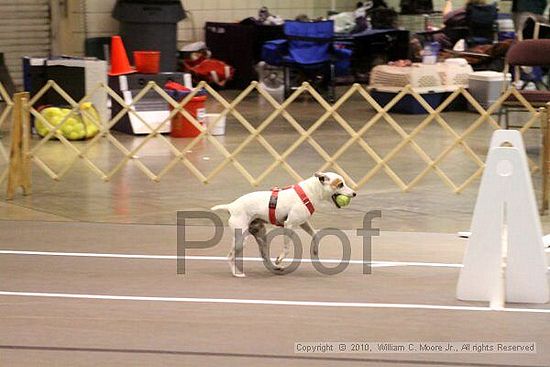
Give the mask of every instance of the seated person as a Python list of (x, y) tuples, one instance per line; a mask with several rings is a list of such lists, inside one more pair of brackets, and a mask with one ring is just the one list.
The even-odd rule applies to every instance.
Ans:
[[(453, 10), (451, 0), (447, 0), (443, 12), (443, 17), (445, 28), (434, 32), (426, 32), (423, 38), (429, 41), (433, 40), (439, 42), (442, 50), (451, 50), (459, 40), (464, 39), (466, 42), (465, 47), (468, 51), (483, 54), (486, 56), (459, 56), (466, 58), (470, 64), (484, 64), (503, 57), (510, 43), (508, 42), (502, 42), (493, 46), (494, 26), (497, 15), (497, 10), (495, 5), (489, 5), (483, 0), (471, 0), (467, 1), (464, 7)], [(421, 61), (422, 43), (420, 37), (412, 37), (410, 47), (411, 59), (415, 61)], [(456, 57), (455, 53), (442, 51), (439, 58)]]
[[(380, 29), (397, 28), (397, 13), (394, 9), (389, 9), (385, 0), (371, 0), (373, 1), (361, 2), (357, 2), (354, 14), (356, 25), (350, 33), (359, 33), (369, 28)], [(369, 16), (372, 24), (369, 24)]]
[(446, 1), (443, 13), (443, 22), (445, 27), (442, 33), (438, 33), (434, 35), (434, 40), (439, 42), (444, 50), (445, 48), (449, 49), (452, 48), (459, 40), (464, 38), (469, 35), (468, 27), (470, 26), (467, 17), (467, 8), (470, 6), (488, 5), (485, 0), (467, 0), (464, 7), (452, 10), (452, 0), (446, 0)]
[[(464, 46), (470, 47), (481, 44), (489, 44), (493, 42), (494, 25), (497, 15), (496, 6), (490, 6), (483, 0), (467, 0), (465, 6), (452, 11), (452, 0), (446, 0), (443, 10), (443, 23), (445, 27), (440, 30), (421, 32), (417, 35), (423, 35), (425, 40), (439, 42), (442, 50), (453, 48), (457, 42), (463, 39), (469, 44)], [(422, 48), (422, 43), (418, 37), (411, 38), (411, 51), (413, 59), (418, 60)]]

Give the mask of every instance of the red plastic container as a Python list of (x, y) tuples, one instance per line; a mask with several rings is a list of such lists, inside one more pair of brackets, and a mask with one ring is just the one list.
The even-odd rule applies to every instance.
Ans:
[[(201, 134), (199, 129), (198, 129), (189, 121), (185, 117), (182, 113), (177, 113), (171, 120), (171, 136), (176, 138), (195, 137)], [(188, 112), (199, 122), (204, 126), (206, 113), (205, 106), (205, 102), (208, 96), (198, 96), (192, 98), (183, 108)], [(171, 111), (173, 109), (171, 105), (169, 105)]]
[(160, 67), (160, 51), (133, 51), (134, 61), (137, 72), (147, 74), (154, 74), (159, 73)]

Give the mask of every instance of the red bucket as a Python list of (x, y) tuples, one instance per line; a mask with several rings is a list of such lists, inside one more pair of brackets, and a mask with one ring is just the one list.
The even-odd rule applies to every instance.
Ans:
[(159, 72), (160, 68), (160, 51), (134, 51), (133, 53), (134, 57), (134, 61), (137, 72), (147, 74), (155, 74)]
[[(200, 135), (200, 130), (195, 127), (180, 111), (171, 119), (171, 136), (176, 138), (189, 137), (195, 137)], [(208, 96), (198, 96), (192, 98), (183, 108), (188, 112), (200, 123), (204, 126), (206, 113), (205, 106), (205, 102)], [(173, 109), (171, 105), (169, 105), (171, 111)]]

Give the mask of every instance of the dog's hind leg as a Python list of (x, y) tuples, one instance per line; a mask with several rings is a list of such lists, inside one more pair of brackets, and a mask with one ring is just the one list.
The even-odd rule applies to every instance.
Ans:
[[(233, 276), (238, 277), (245, 277), (245, 275), (242, 266), (242, 252), (244, 245), (244, 240), (248, 232), (249, 219), (243, 216), (241, 217), (237, 217), (231, 216), (228, 223), (233, 235), (233, 240), (231, 249), (228, 255), (228, 259), (229, 263)], [(238, 263), (236, 261), (236, 255), (239, 255), (240, 259)]]
[(268, 222), (260, 219), (256, 219), (250, 224), (249, 229), (249, 233), (254, 236), (255, 239), (258, 244), (261, 256), (265, 267), (274, 274), (281, 275), (283, 274), (284, 269), (282, 266), (273, 264), (269, 256), (269, 250), (267, 242), (267, 236), (265, 224)]
[(312, 254), (316, 256), (318, 255), (318, 250), (319, 244), (317, 240), (313, 240), (315, 239), (315, 231), (314, 229), (308, 221), (306, 221), (300, 225), (301, 228), (312, 237), (312, 246), (313, 246), (312, 250)]
[(264, 262), (264, 263), (268, 260), (269, 252), (267, 248), (266, 231), (265, 225), (267, 222), (261, 219), (254, 219), (250, 224), (248, 229), (249, 233), (253, 236), (258, 244), (259, 248), (260, 254)]

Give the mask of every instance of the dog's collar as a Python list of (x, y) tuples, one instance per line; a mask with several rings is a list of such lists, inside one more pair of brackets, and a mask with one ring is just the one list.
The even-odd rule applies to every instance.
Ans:
[(310, 213), (310, 214), (314, 214), (315, 209), (312, 203), (307, 195), (304, 191), (299, 184), (294, 184), (296, 185), (286, 187), (282, 189), (276, 187), (271, 190), (272, 192), (269, 203), (269, 220), (271, 224), (278, 226), (283, 226), (282, 223), (277, 222), (276, 215), (276, 209), (278, 198), (279, 191), (288, 189), (293, 188), (300, 198), (302, 202), (306, 207)]

